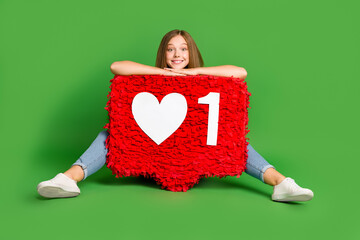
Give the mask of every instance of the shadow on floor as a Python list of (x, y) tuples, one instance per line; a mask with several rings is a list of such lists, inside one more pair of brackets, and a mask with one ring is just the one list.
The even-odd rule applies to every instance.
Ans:
[[(238, 179), (226, 178), (220, 179), (216, 177), (209, 178), (204, 178), (200, 179), (199, 183), (194, 185), (189, 191), (193, 189), (220, 189), (243, 190), (252, 192), (260, 195), (269, 198), (269, 192), (265, 190), (262, 190), (261, 184), (264, 184), (259, 181), (259, 188), (253, 186), (249, 184), (243, 183)], [(138, 185), (161, 190), (161, 186), (156, 183), (156, 181), (151, 178), (146, 178), (142, 176), (136, 177), (129, 177), (117, 178), (113, 175), (110, 176), (107, 168), (101, 170), (100, 174), (90, 179), (87, 179), (83, 182), (91, 182), (100, 184), (105, 185), (117, 185), (121, 186)]]

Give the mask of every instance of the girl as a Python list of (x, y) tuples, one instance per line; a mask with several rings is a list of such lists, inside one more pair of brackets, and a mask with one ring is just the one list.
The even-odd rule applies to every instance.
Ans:
[[(203, 60), (198, 48), (190, 34), (182, 30), (174, 30), (167, 33), (163, 38), (158, 49), (156, 61), (156, 67), (149, 66), (129, 61), (122, 61), (114, 62), (111, 66), (111, 72), (116, 75), (166, 75), (175, 76), (198, 75), (208, 75), (234, 77), (244, 79), (247, 75), (246, 69), (230, 65), (211, 67), (204, 67)], [(76, 162), (65, 173), (60, 173), (50, 180), (42, 182), (37, 186), (38, 193), (42, 196), (48, 198), (74, 197), (80, 194), (80, 190), (76, 183), (84, 180), (90, 175), (97, 171), (105, 164), (107, 151), (105, 141), (108, 135), (108, 131), (102, 131), (90, 146)], [(269, 185), (274, 186), (274, 191), (272, 195), (272, 200), (285, 202), (292, 201), (307, 201), (313, 199), (313, 192), (309, 189), (304, 189), (297, 185), (293, 179), (287, 178), (280, 173), (252, 148), (250, 144), (248, 146), (248, 156), (245, 172), (252, 176)]]

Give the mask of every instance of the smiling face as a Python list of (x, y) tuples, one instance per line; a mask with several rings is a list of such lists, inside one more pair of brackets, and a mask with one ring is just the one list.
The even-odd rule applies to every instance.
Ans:
[(167, 46), (166, 53), (166, 61), (167, 65), (171, 68), (178, 69), (182, 69), (186, 67), (189, 63), (189, 52), (187, 44), (185, 40), (181, 35), (177, 35), (170, 40)]

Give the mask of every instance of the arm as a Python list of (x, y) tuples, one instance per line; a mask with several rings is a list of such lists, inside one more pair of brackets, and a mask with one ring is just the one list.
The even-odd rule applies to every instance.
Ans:
[(222, 76), (227, 77), (234, 77), (244, 79), (247, 77), (247, 72), (244, 68), (231, 65), (222, 65), (224, 66), (207, 67), (203, 67), (184, 69), (173, 69), (167, 68), (165, 69), (173, 72), (180, 73), (188, 75), (199, 75), (197, 74), (204, 75)]
[(204, 67), (196, 68), (198, 74), (203, 75), (210, 75), (217, 76), (232, 77), (244, 79), (247, 77), (247, 72), (244, 68), (231, 65), (225, 65), (221, 66), (209, 67)]
[(172, 72), (159, 68), (146, 65), (130, 61), (118, 61), (113, 63), (112, 63), (110, 68), (112, 73), (116, 75), (169, 75), (180, 76), (184, 76), (184, 74)]

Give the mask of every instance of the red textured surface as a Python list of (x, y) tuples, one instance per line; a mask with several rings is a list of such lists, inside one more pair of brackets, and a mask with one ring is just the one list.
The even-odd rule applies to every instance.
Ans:
[[(203, 76), (186, 76), (182, 77), (153, 75), (144, 75), (120, 76), (116, 75), (111, 81), (109, 100), (106, 108), (109, 113), (109, 122), (104, 128), (108, 129), (109, 135), (106, 141), (108, 152), (106, 164), (117, 177), (137, 176), (141, 175), (153, 178), (161, 187), (171, 191), (186, 191), (198, 182), (200, 178), (212, 176), (222, 177), (227, 176), (240, 176), (245, 169), (247, 155), (248, 111), (250, 93), (247, 90), (246, 82), (242, 79), (227, 77)], [(131, 106), (133, 98), (140, 92), (150, 92), (161, 102), (162, 98), (170, 93), (180, 93), (187, 99), (188, 110), (185, 120), (181, 125), (172, 135), (159, 145), (147, 136), (136, 123), (133, 116)], [(211, 92), (220, 92), (219, 119), (217, 145), (213, 146), (206, 145), (207, 137), (208, 112), (209, 104), (198, 104), (198, 99), (205, 96)]]

